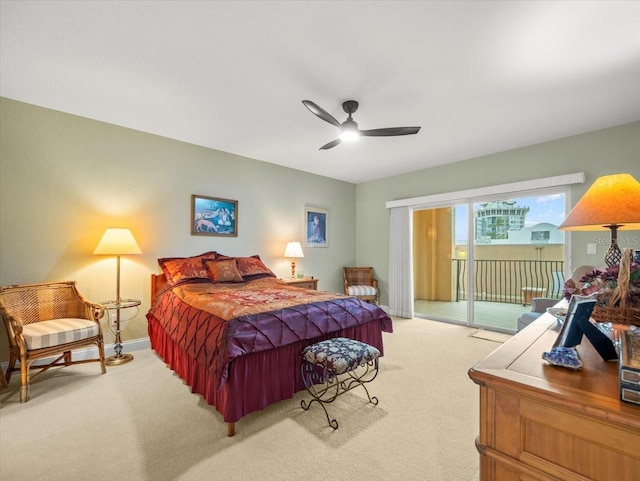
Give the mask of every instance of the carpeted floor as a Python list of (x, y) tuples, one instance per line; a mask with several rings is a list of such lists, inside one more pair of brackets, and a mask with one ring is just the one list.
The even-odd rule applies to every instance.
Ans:
[(236, 424), (236, 436), (228, 438), (222, 417), (195, 394), (150, 351), (136, 351), (133, 363), (109, 368), (106, 375), (100, 375), (97, 363), (53, 370), (34, 381), (29, 403), (19, 404), (19, 376), (15, 374), (8, 388), (0, 392), (0, 480), (29, 480), (110, 480), (119, 479), (165, 481), (174, 480), (295, 480), (358, 479), (369, 480), (472, 481), (478, 479), (478, 456), (474, 444), (478, 431), (478, 387), (467, 377), (467, 369), (501, 345), (497, 341), (471, 337), (476, 329), (418, 319), (394, 319), (394, 334), (385, 334), (385, 356), (381, 359), (379, 377), (369, 385), (370, 393), (380, 399), (378, 406), (367, 404), (365, 394), (356, 389), (342, 396), (328, 408), (341, 426), (335, 431), (328, 427), (322, 410), (317, 406), (306, 412), (300, 408), (300, 400), (308, 397), (304, 392), (246, 417)]
[(470, 335), (475, 338), (488, 340), (502, 343), (505, 342), (512, 337), (512, 335), (499, 332), (490, 331), (485, 329), (480, 329), (470, 334)]

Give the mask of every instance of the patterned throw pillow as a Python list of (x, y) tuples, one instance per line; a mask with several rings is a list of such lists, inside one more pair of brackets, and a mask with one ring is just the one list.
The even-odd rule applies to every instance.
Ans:
[(244, 282), (243, 278), (238, 271), (235, 259), (216, 260), (205, 259), (202, 262), (207, 270), (209, 279), (215, 283)]
[(168, 284), (172, 286), (182, 281), (194, 279), (208, 279), (208, 274), (206, 269), (202, 262), (205, 259), (216, 259), (218, 254), (214, 251), (210, 251), (199, 255), (186, 258), (177, 257), (171, 258), (159, 258), (158, 262), (167, 280)]
[(235, 257), (238, 269), (238, 270), (245, 281), (252, 280), (264, 277), (276, 277), (274, 273), (263, 263), (258, 255), (255, 255), (250, 257)]

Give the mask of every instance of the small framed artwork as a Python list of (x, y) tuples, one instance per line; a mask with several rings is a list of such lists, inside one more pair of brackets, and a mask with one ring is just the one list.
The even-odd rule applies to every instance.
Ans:
[(226, 199), (196, 195), (191, 195), (191, 235), (197, 235), (218, 236), (237, 237), (238, 233), (237, 229), (238, 215), (238, 201)]
[(328, 247), (328, 210), (321, 208), (309, 206), (305, 206), (305, 211), (304, 215), (305, 223), (305, 247)]

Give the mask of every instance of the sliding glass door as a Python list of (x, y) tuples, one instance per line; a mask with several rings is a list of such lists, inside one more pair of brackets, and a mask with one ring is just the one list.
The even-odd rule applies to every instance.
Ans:
[(431, 319), (467, 324), (468, 315), (467, 310), (466, 260), (467, 242), (467, 205), (458, 205), (431, 209), (427, 209), (414, 211), (413, 226), (413, 236), (414, 308), (417, 316), (427, 315)]
[(414, 301), (416, 316), (507, 332), (515, 332), (518, 316), (530, 310), (531, 297), (548, 297), (561, 298), (564, 279), (564, 234), (556, 228), (564, 217), (565, 201), (563, 193), (546, 194), (528, 196), (477, 200), (462, 204), (415, 210), (413, 216)]

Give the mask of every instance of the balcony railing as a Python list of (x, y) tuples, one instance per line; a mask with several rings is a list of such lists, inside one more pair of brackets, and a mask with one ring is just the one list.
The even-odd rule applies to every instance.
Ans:
[[(564, 281), (564, 261), (506, 260), (474, 260), (474, 277), (475, 289), (474, 300), (518, 304), (528, 304), (531, 297), (541, 297), (562, 298)], [(456, 297), (457, 301), (468, 299), (467, 276), (468, 263), (466, 259), (453, 259), (453, 264), (455, 279)]]

